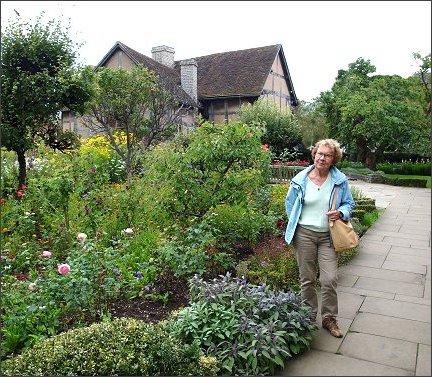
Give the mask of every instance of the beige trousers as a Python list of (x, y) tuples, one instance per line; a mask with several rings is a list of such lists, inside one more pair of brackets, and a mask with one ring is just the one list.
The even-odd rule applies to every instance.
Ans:
[(316, 283), (317, 273), (317, 269), (319, 266), (319, 279), (321, 287), (321, 315), (323, 320), (326, 317), (337, 317), (338, 313), (337, 282), (337, 255), (333, 247), (330, 246), (330, 236), (329, 232), (317, 232), (309, 230), (300, 226), (297, 226), (293, 240), (300, 277), (301, 287), (301, 296), (303, 301), (312, 308), (312, 315), (315, 320), (318, 310), (318, 303)]

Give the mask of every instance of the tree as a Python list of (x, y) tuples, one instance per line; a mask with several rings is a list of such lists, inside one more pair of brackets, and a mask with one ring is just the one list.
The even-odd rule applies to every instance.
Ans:
[(423, 110), (423, 99), (418, 80), (411, 78), (405, 79), (396, 75), (389, 76), (381, 75), (369, 76), (376, 68), (360, 57), (355, 63), (351, 63), (347, 71), (340, 71), (331, 91), (322, 93), (320, 97), (321, 107), (325, 113), (329, 128), (330, 136), (338, 139), (344, 146), (352, 148), (357, 151), (357, 159), (371, 169), (375, 169), (377, 160), (386, 151), (415, 151), (424, 153), (429, 143), (428, 132), (425, 114)]
[[(149, 149), (153, 145), (171, 136), (176, 130), (176, 123), (181, 114), (182, 107), (171, 93), (153, 72), (143, 66), (139, 66), (130, 71), (120, 68), (116, 69), (101, 67), (95, 72), (94, 81), (96, 95), (94, 97), (83, 120), (83, 124), (94, 132), (106, 135), (114, 151), (120, 156), (125, 165), (129, 184), (140, 151)], [(123, 132), (124, 138), (119, 138), (119, 132)]]
[(282, 111), (273, 103), (268, 103), (263, 99), (259, 99), (252, 104), (248, 103), (242, 105), (240, 109), (239, 116), (240, 121), (250, 125), (255, 124), (262, 127), (265, 127), (265, 131), (261, 138), (261, 142), (270, 146), (272, 153), (278, 156), (288, 149), (294, 150), (294, 147), (301, 143), (301, 129), (295, 116), (289, 111)]
[(426, 56), (422, 57), (420, 53), (417, 52), (413, 54), (414, 59), (418, 62), (419, 66), (418, 71), (414, 75), (414, 77), (418, 77), (421, 83), (425, 96), (425, 101), (426, 105), (425, 110), (426, 114), (430, 117), (432, 110), (432, 103), (431, 99), (432, 95), (431, 84), (431, 53)]
[(77, 139), (72, 133), (63, 133), (59, 126), (58, 115), (62, 108), (68, 107), (79, 113), (84, 110), (84, 104), (91, 96), (90, 88), (87, 84), (86, 77), (86, 71), (74, 65), (76, 44), (74, 44), (67, 34), (68, 30), (62, 31), (61, 23), (51, 20), (44, 25), (41, 14), (33, 25), (23, 21), (19, 17), (7, 27), (1, 37), (1, 123), (1, 144), (8, 150), (16, 152), (19, 165), (19, 175), (18, 179), (20, 188), (26, 181), (26, 168), (25, 153), (37, 146), (37, 140), (40, 136), (46, 144), (56, 149), (63, 150), (72, 146)]
[(302, 143), (306, 146), (312, 146), (318, 141), (322, 139), (327, 138), (328, 134), (328, 126), (324, 114), (320, 111), (317, 101), (307, 103), (302, 103), (298, 110), (296, 114), (299, 124), (301, 128), (302, 138)]

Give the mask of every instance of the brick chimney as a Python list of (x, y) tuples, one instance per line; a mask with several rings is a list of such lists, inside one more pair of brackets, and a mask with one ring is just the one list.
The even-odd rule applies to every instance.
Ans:
[(174, 55), (175, 51), (173, 48), (163, 45), (161, 46), (157, 46), (152, 48), (151, 53), (152, 51), (152, 58), (158, 62), (162, 64), (171, 68), (174, 68)]
[(197, 101), (197, 63), (195, 59), (188, 59), (180, 61), (181, 71), (181, 86), (184, 91), (189, 94), (190, 97)]

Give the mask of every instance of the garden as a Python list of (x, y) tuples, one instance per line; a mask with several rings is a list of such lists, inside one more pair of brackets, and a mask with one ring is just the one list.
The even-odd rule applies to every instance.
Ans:
[[(349, 149), (341, 169), (369, 176), (369, 168), (381, 177), (392, 174), (386, 183), (430, 185), (430, 162), (377, 166), (387, 150), (400, 150), (430, 156), (430, 79), (424, 89), (421, 81), (430, 68), (430, 55), (421, 59), (422, 65), (413, 77), (369, 76), (376, 68), (362, 58), (340, 71), (334, 87), (316, 102), (284, 113), (263, 99), (241, 105), (238, 120), (219, 126), (197, 118), (197, 127), (189, 131), (179, 128), (182, 114), (179, 99), (152, 70), (139, 66), (132, 70), (77, 67), (76, 44), (54, 19), (45, 24), (40, 16), (34, 26), (24, 22), (19, 18), (2, 32), (2, 82), (1, 217), (1, 375), (275, 375), (289, 359), (308, 350), (318, 327), (310, 318), (310, 310), (300, 299), (297, 266), (291, 249), (282, 238), (286, 226), (285, 201), (290, 176), (311, 162), (308, 146), (323, 138), (334, 137)], [(353, 224), (360, 237), (380, 214), (373, 200), (353, 189), (356, 206)], [(65, 108), (77, 115), (96, 136), (81, 141), (74, 131), (64, 129), (59, 115)], [(343, 265), (358, 252), (355, 248), (341, 255), (338, 262)], [(400, 179), (408, 171), (421, 179)]]
[[(83, 141), (79, 148), (58, 153), (40, 144), (27, 157), (27, 182), (17, 190), (17, 164), (13, 153), (2, 150), (2, 317), (2, 374), (52, 375), (176, 374), (273, 374), (287, 359), (308, 349), (317, 326), (309, 319), (309, 309), (301, 304), (296, 262), (289, 247), (283, 242), (283, 232), (287, 222), (284, 204), (288, 183), (269, 184), (271, 153), (261, 145), (262, 129), (241, 123), (216, 126), (206, 123), (193, 132), (180, 134), (171, 140), (156, 146), (141, 156), (132, 180), (128, 183), (122, 162), (109, 146), (106, 137), (97, 136)], [(359, 221), (354, 224), (359, 235), (367, 229), (367, 213), (362, 225)], [(178, 369), (168, 369), (166, 362), (178, 359)], [(107, 356), (102, 356), (102, 348), (108, 354), (117, 354), (115, 362)], [(143, 349), (148, 350), (148, 355), (138, 360)], [(118, 351), (119, 337), (125, 341), (120, 342), (125, 351)], [(362, 192), (352, 192), (360, 200)], [(355, 249), (344, 258), (355, 255)]]

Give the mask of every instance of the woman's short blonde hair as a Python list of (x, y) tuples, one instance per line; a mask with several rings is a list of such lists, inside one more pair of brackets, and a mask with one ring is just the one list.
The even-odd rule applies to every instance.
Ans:
[(333, 139), (322, 139), (316, 143), (311, 152), (311, 155), (314, 160), (317, 151), (320, 146), (324, 146), (328, 147), (332, 150), (333, 156), (333, 165), (337, 164), (341, 159), (343, 153), (340, 147), (340, 146), (339, 142)]

